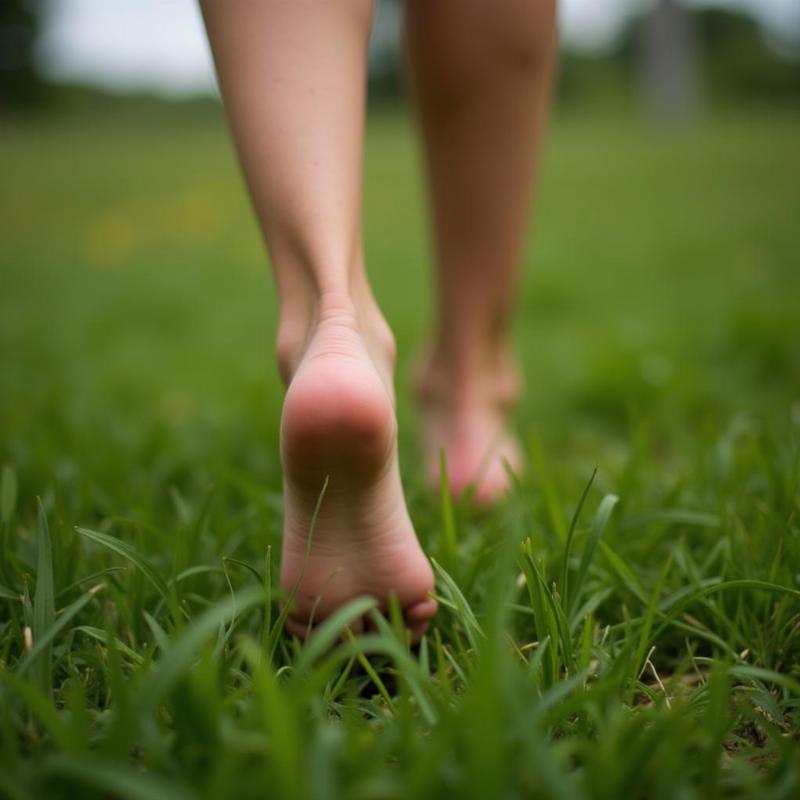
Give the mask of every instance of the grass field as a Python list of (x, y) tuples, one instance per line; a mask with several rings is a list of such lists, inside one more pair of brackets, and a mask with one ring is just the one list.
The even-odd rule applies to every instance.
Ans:
[(219, 114), (120, 105), (0, 127), (0, 459), (3, 464), (0, 540), (0, 796), (11, 798), (523, 798), (799, 798), (800, 792), (800, 116), (787, 113), (721, 113), (692, 128), (661, 132), (630, 116), (561, 115), (552, 127), (520, 301), (518, 338), (528, 389), (517, 419), (532, 462), (509, 500), (489, 513), (428, 494), (419, 477), (413, 410), (404, 380), (430, 311), (424, 203), (409, 122), (397, 112), (381, 112), (369, 122), (364, 232), (371, 276), (399, 344), (401, 455), (410, 508), (422, 542), (437, 564), (440, 613), (419, 650), (408, 650), (392, 618), (358, 641), (338, 637), (370, 601), (354, 602), (302, 645), (281, 634), (276, 584), (281, 522), (277, 429), (282, 393), (271, 358), (276, 306), (261, 246)]

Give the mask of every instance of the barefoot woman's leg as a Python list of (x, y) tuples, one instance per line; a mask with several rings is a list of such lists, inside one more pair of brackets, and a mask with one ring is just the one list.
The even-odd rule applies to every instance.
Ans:
[(384, 604), (396, 594), (414, 633), (419, 636), (437, 604), (427, 596), (433, 585), (430, 567), (420, 548), (407, 513), (398, 470), (393, 389), (393, 339), (368, 286), (362, 254), (360, 222), (361, 165), (365, 92), (365, 60), (373, 5), (367, 0), (202, 0), (203, 11), (217, 67), (221, 89), (252, 199), (270, 251), (281, 303), (277, 349), (280, 372), (288, 387), (281, 422), (281, 456), (284, 469), (284, 533), (281, 579), (285, 590), (300, 576), (312, 511), (327, 475), (330, 481), (316, 529), (311, 556), (291, 614), (289, 629), (302, 635), (313, 611), (317, 621), (357, 594), (372, 594)]
[(502, 460), (517, 466), (521, 456), (506, 426), (509, 409), (515, 400), (517, 380), (508, 340), (510, 317), (538, 148), (546, 116), (555, 40), (555, 0), (407, 0), (407, 39), (410, 70), (425, 149), (433, 210), (438, 299), (434, 340), (419, 375), (429, 473), (434, 480), (438, 475), (438, 450), (444, 445), (452, 489), (457, 493), (476, 480), (478, 500), (489, 501), (504, 493), (508, 480)]

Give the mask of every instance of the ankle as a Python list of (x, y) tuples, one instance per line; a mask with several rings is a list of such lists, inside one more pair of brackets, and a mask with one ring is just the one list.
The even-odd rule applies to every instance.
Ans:
[(291, 302), (282, 301), (276, 344), (276, 359), (283, 382), (288, 386), (314, 335), (320, 327), (332, 324), (347, 326), (364, 339), (373, 358), (378, 359), (391, 373), (395, 360), (395, 343), (393, 335), (364, 279), (347, 292), (319, 291), (309, 292), (304, 298), (293, 298)]
[(446, 405), (454, 410), (489, 404), (504, 407), (510, 407), (517, 401), (520, 389), (520, 377), (513, 351), (506, 340), (488, 345), (467, 347), (461, 346), (453, 348), (437, 343), (428, 352), (417, 375), (417, 389), (420, 399)]

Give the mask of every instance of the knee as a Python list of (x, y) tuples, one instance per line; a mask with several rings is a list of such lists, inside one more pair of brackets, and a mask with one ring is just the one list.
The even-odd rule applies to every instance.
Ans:
[[(556, 0), (508, 0), (494, 9), (495, 13), (487, 22), (483, 32), (488, 58), (497, 69), (527, 74), (540, 71), (548, 65), (552, 55), (556, 38)], [(500, 13), (507, 7), (509, 13)]]
[(486, 87), (514, 76), (529, 78), (547, 68), (552, 56), (556, 35), (556, 0), (496, 0), (490, 3), (485, 0), (459, 0), (458, 5), (445, 3), (442, 8), (434, 4), (425, 8), (414, 6), (415, 12), (410, 19), (412, 30), (410, 40), (422, 78), (424, 92), (433, 94), (439, 103), (457, 104)]

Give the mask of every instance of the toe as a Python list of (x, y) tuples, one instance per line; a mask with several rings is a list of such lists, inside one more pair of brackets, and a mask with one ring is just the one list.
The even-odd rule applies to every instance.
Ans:
[(419, 643), (430, 625), (427, 620), (418, 623), (410, 624), (408, 628), (411, 635), (411, 643), (415, 644)]
[(310, 631), (308, 623), (288, 617), (286, 618), (285, 625), (286, 630), (292, 635), (302, 640), (306, 638)]
[(511, 485), (511, 481), (509, 476), (500, 464), (492, 466), (486, 475), (477, 486), (473, 497), (474, 503), (479, 506), (485, 506), (493, 504), (503, 499), (509, 491)]
[(417, 623), (426, 622), (434, 616), (438, 608), (437, 600), (429, 597), (410, 606), (405, 610), (404, 615), (407, 622), (412, 623)]

